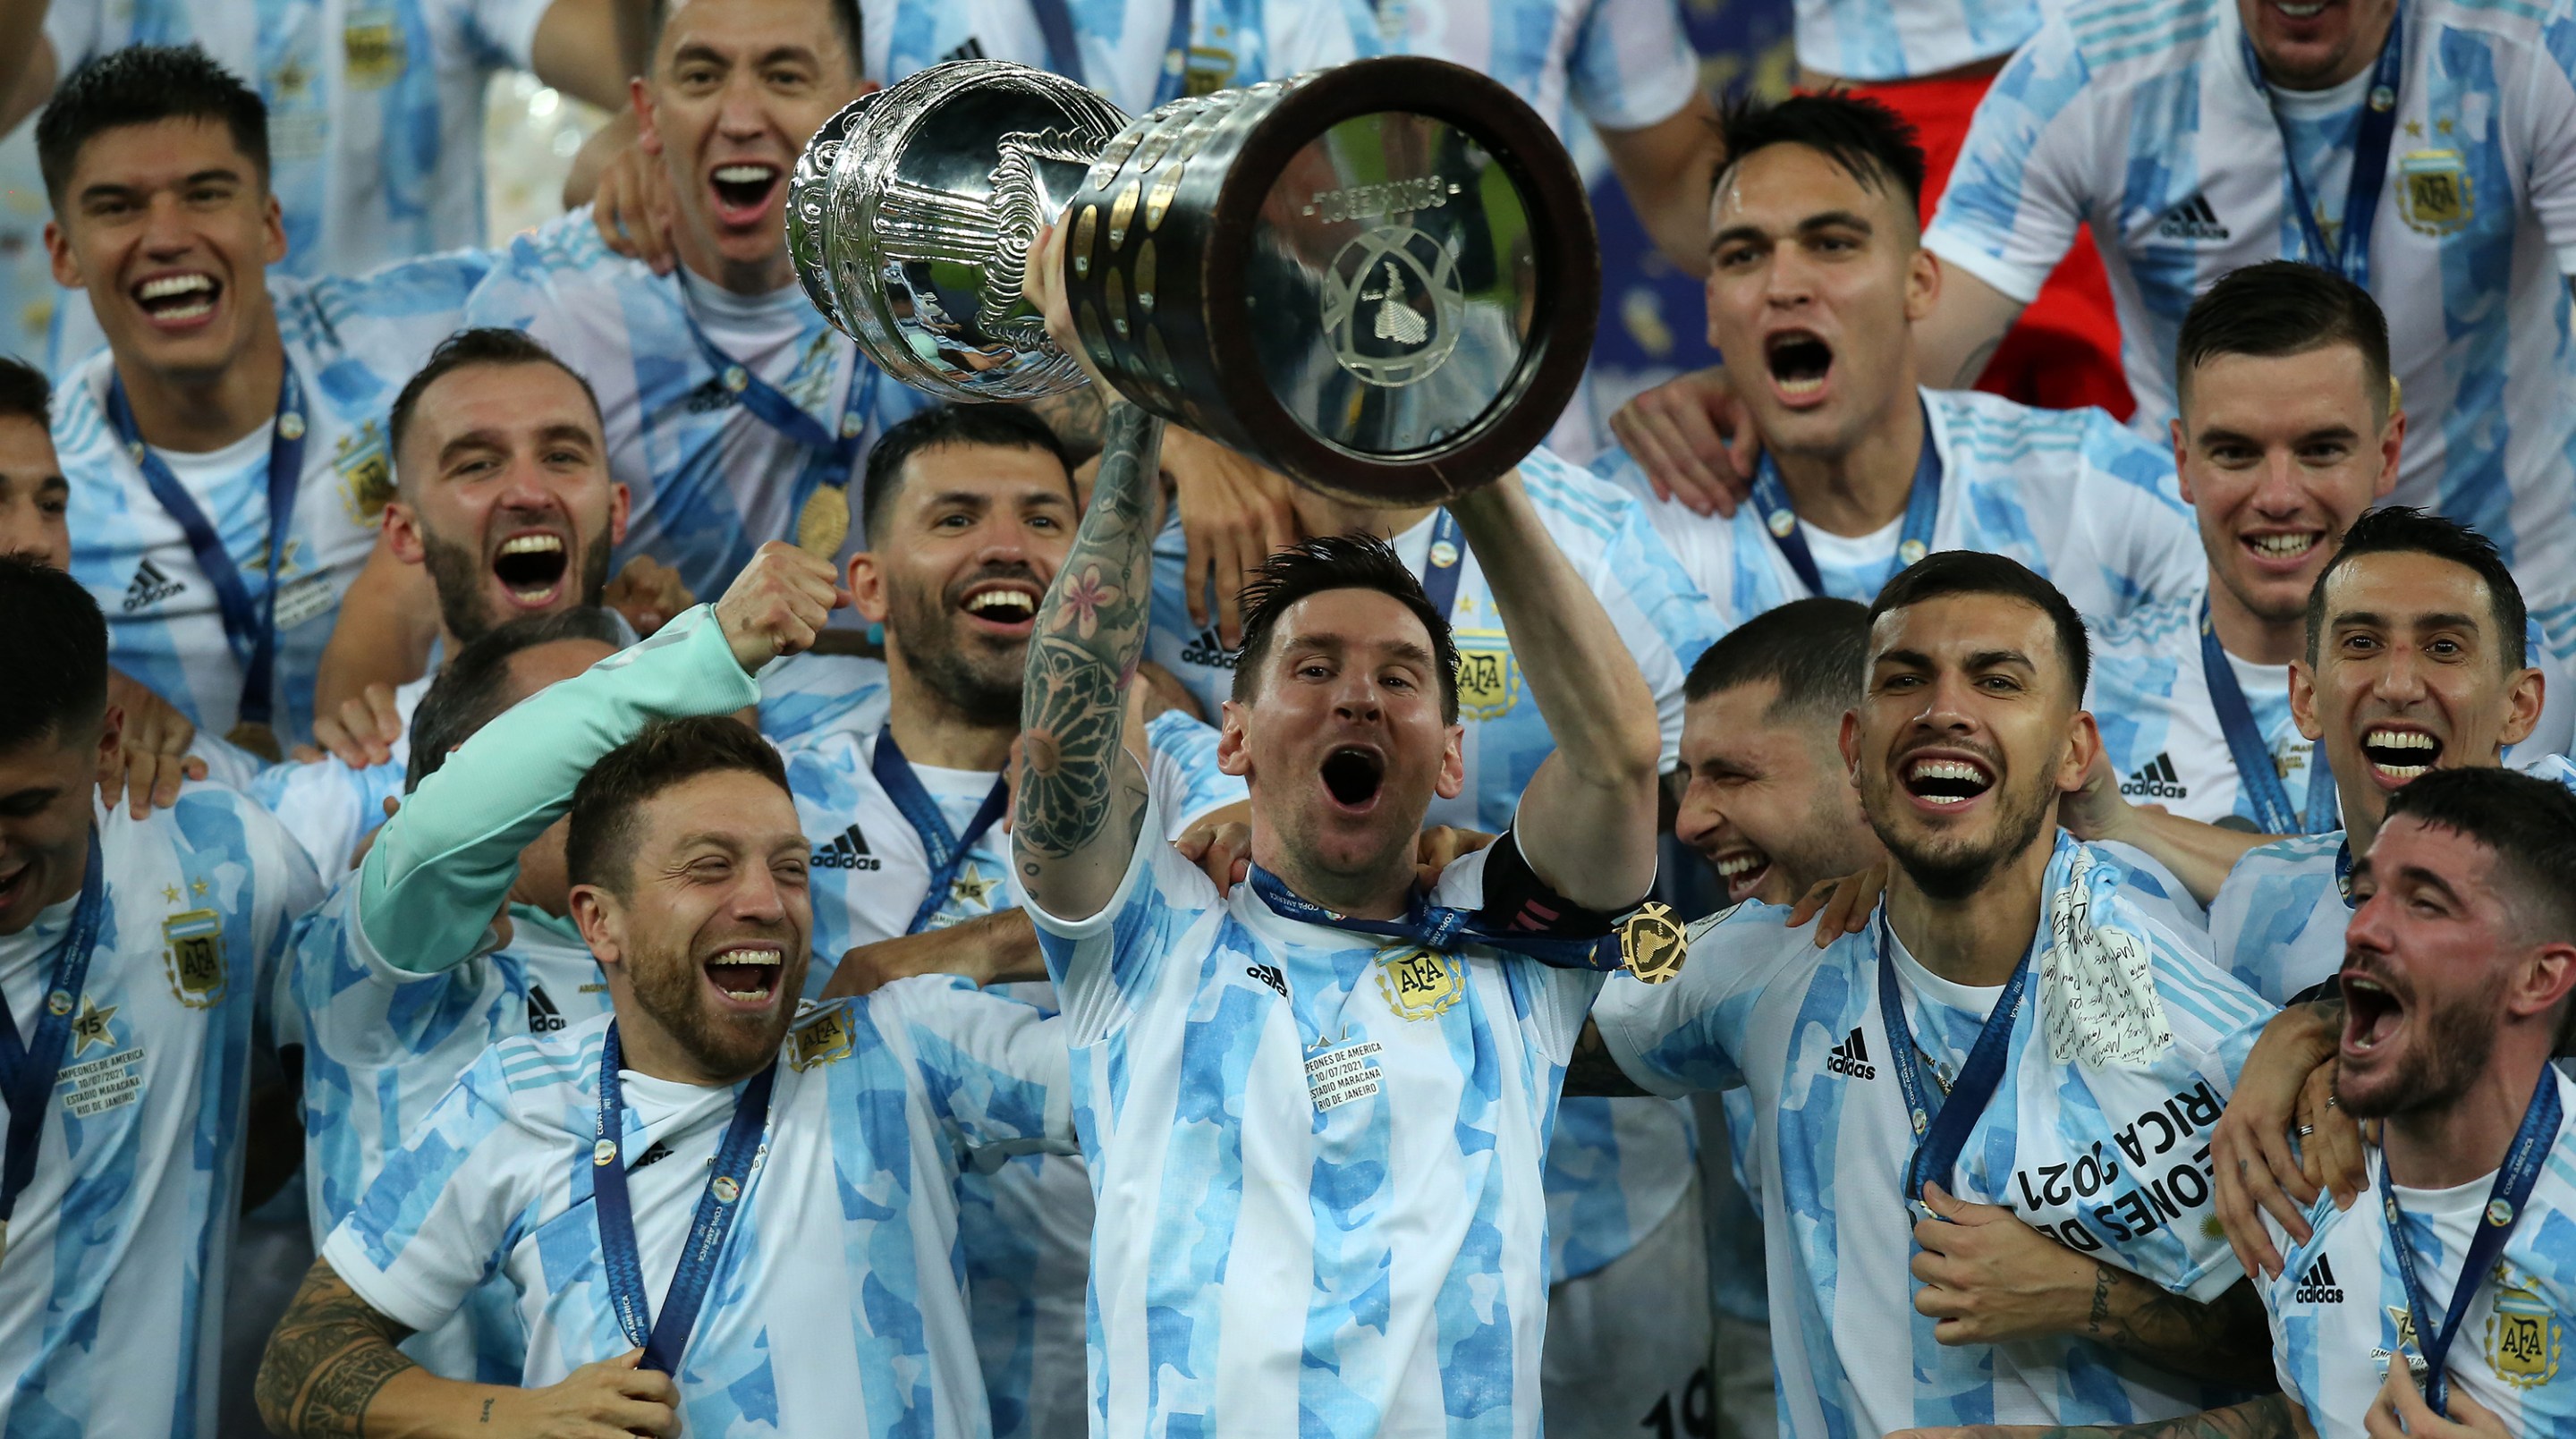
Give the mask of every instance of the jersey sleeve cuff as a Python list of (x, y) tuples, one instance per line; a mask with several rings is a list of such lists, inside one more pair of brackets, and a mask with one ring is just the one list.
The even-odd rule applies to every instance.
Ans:
[(1622, 1073), (1647, 1093), (1666, 1098), (1685, 1098), (1701, 1091), (1663, 1073), (1644, 1058), (1656, 1038), (1643, 1023), (1645, 995), (1631, 992), (1647, 988), (1633, 977), (1613, 974), (1607, 978), (1592, 1009), (1591, 1018), (1609, 1054)]
[(1942, 226), (1937, 219), (1925, 235), (1922, 244), (1944, 263), (1969, 273), (2023, 306), (2033, 303), (2053, 266), (2035, 271), (1997, 257), (1972, 240)]
[(455, 1303), (444, 1303), (411, 1284), (375, 1267), (363, 1252), (363, 1244), (344, 1223), (328, 1235), (320, 1253), (343, 1282), (372, 1309), (415, 1333), (435, 1329), (455, 1311)]

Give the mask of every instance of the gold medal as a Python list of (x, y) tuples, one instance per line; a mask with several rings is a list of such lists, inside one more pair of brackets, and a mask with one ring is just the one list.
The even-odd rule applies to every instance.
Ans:
[(1649, 901), (1626, 919), (1620, 927), (1620, 948), (1624, 965), (1639, 981), (1659, 985), (1677, 975), (1687, 954), (1687, 933), (1668, 905)]
[(279, 763), (283, 757), (281, 748), (274, 732), (268, 725), (243, 720), (226, 735), (229, 742), (272, 763)]
[(815, 556), (828, 559), (837, 555), (851, 528), (846, 488), (827, 484), (818, 486), (809, 496), (802, 507), (796, 531), (798, 547)]

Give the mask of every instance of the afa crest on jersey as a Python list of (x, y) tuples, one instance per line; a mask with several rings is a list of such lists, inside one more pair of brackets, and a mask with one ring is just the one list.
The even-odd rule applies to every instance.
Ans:
[(165, 963), (174, 996), (183, 1004), (195, 1008), (212, 1008), (222, 997), (227, 983), (227, 967), (221, 916), (212, 909), (195, 909), (173, 915), (164, 923)]
[(1457, 957), (1414, 945), (1389, 949), (1379, 958), (1378, 985), (1396, 1015), (1414, 1021), (1433, 1018), (1457, 1002), (1464, 990), (1464, 969)]
[(1502, 630), (1461, 629), (1455, 632), (1459, 663), (1457, 688), (1459, 715), (1462, 721), (1496, 720), (1509, 712), (1516, 702), (1519, 684), (1518, 666)]
[(844, 1007), (835, 1005), (821, 1010), (796, 1024), (790, 1033), (788, 1059), (791, 1069), (801, 1071), (849, 1057), (853, 1051), (854, 1040)]
[(379, 421), (368, 419), (357, 431), (340, 437), (332, 464), (340, 479), (343, 501), (352, 522), (366, 527), (378, 524), (386, 506), (396, 493), (389, 453)]
[(408, 57), (406, 37), (398, 16), (389, 9), (361, 10), (349, 16), (343, 35), (346, 85), (352, 90), (380, 90), (393, 83), (406, 70)]
[(2518, 1281), (2507, 1265), (2499, 1264), (2494, 1278), (2498, 1288), (2493, 1311), (2485, 1326), (2483, 1354), (2496, 1377), (2518, 1387), (2536, 1388), (2556, 1376), (2563, 1342), (2559, 1321), (2535, 1280), (2523, 1276)]
[(2463, 230), (2474, 216), (2474, 189), (2462, 154), (2454, 149), (2410, 151), (2399, 159), (2398, 200), (2401, 217), (2413, 230), (2437, 238)]

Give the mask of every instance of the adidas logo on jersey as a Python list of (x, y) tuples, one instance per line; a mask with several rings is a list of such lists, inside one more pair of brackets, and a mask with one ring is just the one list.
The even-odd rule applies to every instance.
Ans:
[(1248, 966), (1246, 972), (1248, 977), (1271, 989), (1282, 999), (1290, 998), (1283, 972), (1277, 966), (1256, 963)]
[(2344, 1291), (2339, 1287), (2327, 1257), (2321, 1255), (2301, 1277), (2294, 1293), (2294, 1302), (2306, 1304), (2340, 1304), (2344, 1299)]
[(639, 1170), (671, 1156), (671, 1151), (663, 1141), (657, 1139), (635, 1163), (630, 1167), (630, 1171)]
[(2168, 211), (2159, 222), (2157, 232), (2160, 238), (2190, 241), (2224, 241), (2230, 238), (2230, 232), (2218, 218), (2204, 194), (2196, 193), (2190, 198)]
[(2180, 800), (2188, 797), (2189, 791), (2180, 781), (2168, 753), (2162, 753), (2121, 782), (2119, 789), (2122, 796), (2160, 800)]
[(559, 1010), (538, 984), (530, 983), (527, 996), (527, 1027), (530, 1034), (544, 1034), (564, 1030), (566, 1023)]
[(943, 63), (964, 60), (981, 59), (986, 57), (986, 53), (978, 38), (971, 36), (939, 58)]
[(1862, 1029), (1854, 1026), (1845, 1041), (1830, 1050), (1826, 1067), (1829, 1072), (1858, 1080), (1875, 1080), (1875, 1067), (1869, 1062)]
[(185, 589), (184, 582), (173, 580), (148, 558), (139, 564), (122, 602), (122, 610), (129, 614), (172, 597)]
[(1233, 671), (1236, 666), (1237, 658), (1235, 652), (1222, 644), (1215, 629), (1211, 628), (1202, 631), (1184, 646), (1180, 656), (1182, 664)]
[(809, 864), (815, 868), (878, 871), (882, 862), (872, 855), (859, 826), (853, 823), (828, 846), (810, 855)]

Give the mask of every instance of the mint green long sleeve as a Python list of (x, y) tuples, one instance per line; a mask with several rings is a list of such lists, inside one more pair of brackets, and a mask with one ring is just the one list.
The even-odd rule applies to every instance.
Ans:
[(575, 786), (596, 762), (657, 718), (728, 713), (759, 701), (759, 684), (737, 662), (709, 605), (699, 605), (671, 621), (652, 637), (530, 697), (481, 728), (411, 795), (383, 828), (359, 869), (359, 918), (367, 940), (388, 963), (412, 973), (431, 974), (461, 963), (481, 950), (487, 928), (516, 879), (521, 851), (569, 808)]

